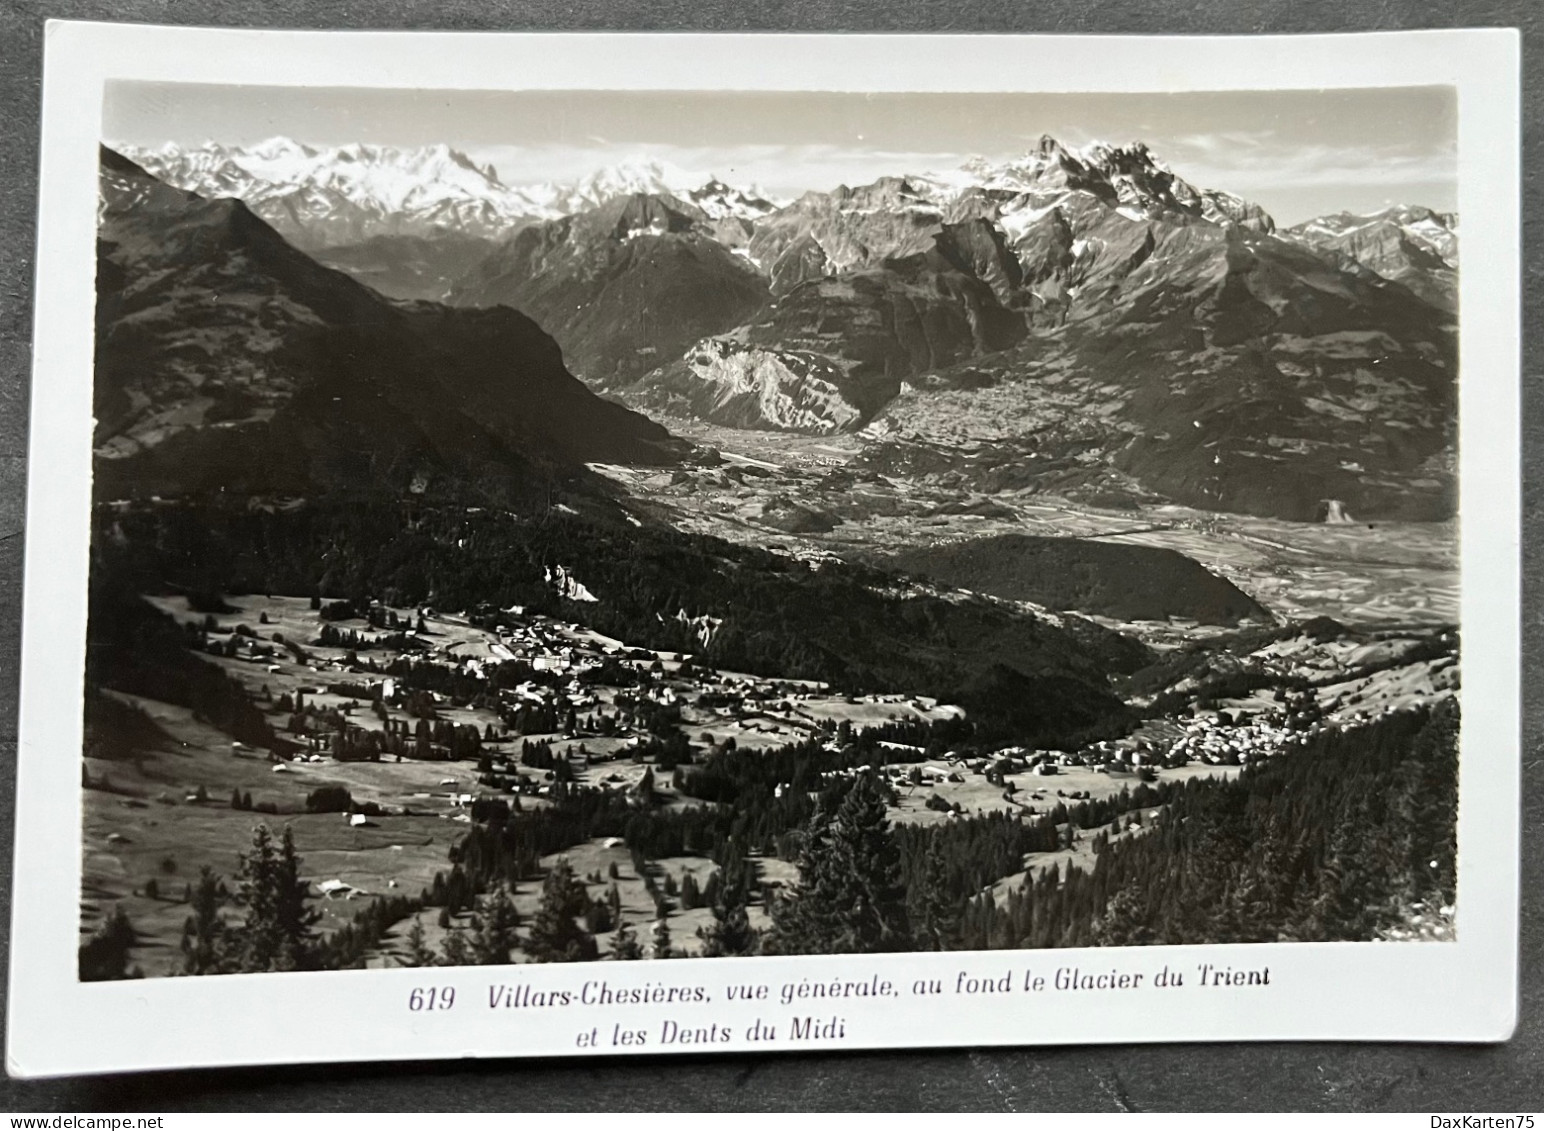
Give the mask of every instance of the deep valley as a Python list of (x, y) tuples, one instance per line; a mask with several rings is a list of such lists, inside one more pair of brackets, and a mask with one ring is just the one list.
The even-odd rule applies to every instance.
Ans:
[(517, 186), (447, 146), (103, 149), (98, 255), (95, 467), (83, 765), (81, 975), (85, 979), (381, 966), (1216, 942), (1455, 938), (1459, 661), (1456, 314), (1457, 217), (1415, 206), (1279, 226), (1258, 204), (1188, 184), (1144, 145), (1068, 147), (1047, 136), (1014, 159), (780, 199), (716, 179), (685, 185), (655, 166)]

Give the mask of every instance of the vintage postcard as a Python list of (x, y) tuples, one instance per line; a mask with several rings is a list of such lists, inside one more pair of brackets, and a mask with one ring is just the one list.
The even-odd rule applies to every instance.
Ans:
[(1270, 1038), (1504, 1040), (1515, 1021), (1518, 858), (1518, 38), (1507, 30), (1266, 39), (286, 33), (52, 23), (47, 42), (8, 1069), (21, 1076), (231, 1063)]

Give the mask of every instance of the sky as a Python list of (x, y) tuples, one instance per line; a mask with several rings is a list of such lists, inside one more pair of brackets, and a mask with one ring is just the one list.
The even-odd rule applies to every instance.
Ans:
[(570, 180), (623, 161), (651, 160), (738, 184), (754, 184), (779, 197), (869, 182), (879, 176), (951, 169), (974, 155), (1004, 161), (1024, 152), (1046, 133), (1067, 144), (1147, 142), (1154, 154), (1195, 186), (1232, 192), (1263, 205), (1283, 225), (1336, 211), (1369, 212), (1397, 203), (1456, 209), (1456, 94), (1447, 87), (1135, 94), (536, 91), (433, 91), (404, 89), (222, 86), (117, 81), (109, 84), (104, 103), (103, 140), (144, 146), (255, 143), (278, 135), (318, 147), (357, 143), (404, 146), (447, 144), (494, 168), (507, 185)]

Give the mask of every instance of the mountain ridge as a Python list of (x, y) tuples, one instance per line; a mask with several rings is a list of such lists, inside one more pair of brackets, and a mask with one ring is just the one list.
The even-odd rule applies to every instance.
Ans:
[(564, 344), (572, 366), (592, 386), (603, 389), (628, 382), (707, 335), (737, 323), (763, 306), (769, 290), (750, 264), (721, 238), (721, 224), (696, 205), (669, 195), (640, 193), (615, 198), (581, 213), (527, 227), (493, 251), (451, 289), (450, 302), (460, 307), (508, 306), (527, 311)]
[(321, 266), (290, 244), (236, 199), (210, 200), (164, 185), (122, 155), (103, 149), (98, 274), (96, 412), (97, 490), (103, 498), (229, 491), (252, 494), (311, 494), (321, 491), (381, 490), (422, 493), (450, 485), (492, 498), (518, 498), (597, 459), (669, 464), (683, 452), (661, 426), (592, 394), (565, 369), (557, 344), (527, 317), (512, 310), (458, 311), (428, 303), (392, 303), (344, 274)]
[(654, 162), (627, 162), (566, 181), (506, 182), (492, 163), (479, 164), (463, 152), (445, 144), (414, 147), (358, 144), (316, 147), (277, 136), (251, 146), (227, 146), (211, 141), (190, 147), (169, 143), (159, 148), (123, 144), (113, 148), (171, 185), (207, 197), (236, 196), (283, 234), (310, 250), (362, 242), (374, 236), (432, 237), (444, 233), (493, 239), (509, 235), (528, 223), (554, 219), (599, 205), (615, 196), (646, 192), (693, 194), (719, 216), (756, 216), (773, 207), (755, 187), (734, 188), (713, 177), (697, 178)]
[[(368, 251), (331, 249), (331, 260), (391, 291), (423, 293), (463, 308), (515, 307), (554, 335), (581, 380), (644, 411), (723, 425), (819, 435), (863, 430), (866, 462), (975, 484), (1118, 493), (1210, 509), (1257, 511), (1281, 517), (1446, 517), (1453, 512), (1456, 218), (1424, 209), (1394, 209), (1369, 219), (1335, 215), (1283, 229), (1253, 202), (1190, 184), (1143, 144), (1067, 147), (1048, 136), (1011, 161), (971, 160), (948, 174), (905, 174), (803, 195), (778, 208), (762, 197), (741, 213), (718, 202), (736, 192), (715, 179), (699, 191), (662, 191), (674, 175), (659, 167), (637, 173), (653, 191), (610, 196), (574, 214), (525, 225), (496, 244), (468, 244), (465, 254), (490, 251), (452, 280), (455, 251), (393, 238)], [(439, 153), (459, 178), (492, 172)], [(595, 195), (626, 185), (601, 172), (589, 179)]]
[(1058, 164), (1054, 201), (1036, 209), (1034, 193), (985, 197), (969, 186), (954, 199), (969, 206), (950, 222), (911, 178), (896, 177), (830, 194), (807, 194), (757, 227), (748, 256), (766, 274), (773, 297), (751, 319), (704, 337), (671, 361), (618, 390), (628, 404), (725, 425), (823, 434), (864, 429), (865, 458), (878, 470), (951, 477), (988, 489), (1032, 486), (1097, 493), (1109, 489), (1159, 501), (1309, 520), (1343, 510), (1360, 517), (1446, 517), (1452, 510), (1453, 340), (1449, 314), (1342, 252), (1326, 253), (1271, 224), (1209, 218), (1199, 194), (1159, 181), (1181, 207), (1134, 213), (1116, 194), (1066, 187)]

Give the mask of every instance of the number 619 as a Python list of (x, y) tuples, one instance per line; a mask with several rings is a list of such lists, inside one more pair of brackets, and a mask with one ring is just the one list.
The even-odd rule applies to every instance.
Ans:
[(422, 1011), (447, 1010), (453, 1007), (455, 1000), (455, 989), (452, 985), (440, 987), (415, 988), (410, 992), (408, 1005), (410, 1010), (415, 1012)]

